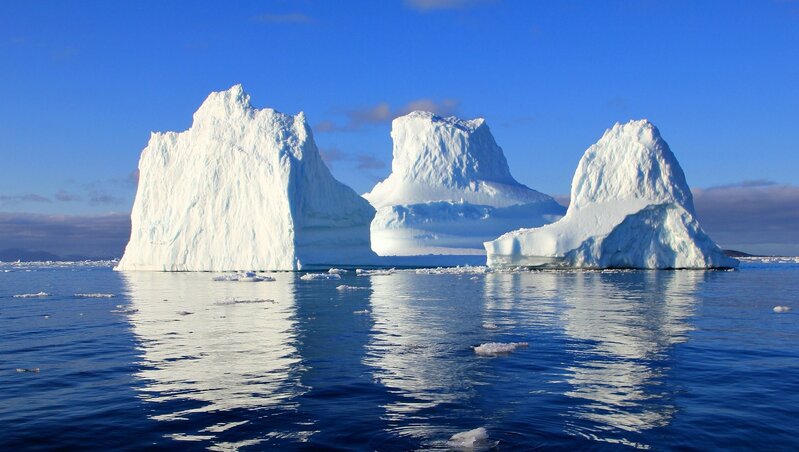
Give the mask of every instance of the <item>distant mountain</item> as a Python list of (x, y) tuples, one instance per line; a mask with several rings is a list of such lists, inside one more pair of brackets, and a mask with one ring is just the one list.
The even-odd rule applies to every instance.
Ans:
[(762, 257), (764, 256), (750, 254), (742, 251), (727, 249), (722, 250), (726, 256), (736, 258), (741, 257)]

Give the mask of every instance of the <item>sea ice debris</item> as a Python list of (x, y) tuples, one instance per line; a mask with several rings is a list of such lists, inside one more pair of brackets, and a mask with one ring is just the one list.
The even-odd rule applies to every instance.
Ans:
[(529, 346), (527, 342), (518, 342), (504, 343), (492, 342), (490, 343), (485, 343), (475, 347), (474, 350), (477, 355), (484, 356), (499, 356), (508, 354), (520, 348)]

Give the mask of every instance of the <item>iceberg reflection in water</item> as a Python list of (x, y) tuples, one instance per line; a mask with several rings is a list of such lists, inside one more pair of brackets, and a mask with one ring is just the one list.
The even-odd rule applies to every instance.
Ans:
[[(169, 436), (177, 440), (213, 440), (222, 432), (245, 425), (252, 414), (242, 413), (239, 419), (218, 423), (216, 416), (208, 415), (209, 425), (197, 424), (202, 413), (248, 410), (264, 417), (267, 409), (291, 412), (297, 408), (294, 398), (305, 390), (299, 380), (300, 360), (296, 342), (297, 327), (293, 274), (278, 274), (275, 282), (247, 283), (232, 281), (213, 281), (208, 273), (166, 273), (132, 272), (123, 274), (131, 304), (128, 317), (142, 354), (141, 370), (135, 376), (145, 382), (140, 391), (144, 400), (157, 403), (152, 407), (152, 419), (173, 423), (175, 431)], [(188, 431), (182, 429), (182, 425), (190, 416), (192, 420)], [(259, 438), (251, 438), (246, 444), (257, 442)]]
[[(124, 374), (127, 409), (112, 411), (117, 418), (80, 422), (95, 432), (115, 424), (116, 432), (98, 443), (117, 448), (122, 437), (138, 448), (187, 446), (216, 450), (244, 448), (339, 448), (378, 450), (445, 449), (452, 435), (484, 428), (491, 442), (507, 448), (665, 448), (757, 445), (741, 432), (767, 432), (775, 445), (797, 446), (790, 424), (799, 405), (793, 367), (799, 342), (794, 313), (774, 314), (773, 305), (792, 305), (784, 284), (796, 284), (790, 273), (757, 267), (733, 272), (577, 271), (487, 271), (483, 268), (362, 273), (342, 272), (337, 280), (306, 280), (296, 273), (273, 273), (274, 282), (214, 281), (211, 273), (143, 273), (87, 272), (71, 276), (76, 284), (60, 288), (20, 277), (2, 301), (9, 316), (6, 349), (25, 351), (13, 367), (42, 369), (40, 373), (0, 374), (0, 381), (22, 395), (28, 383), (42, 401), (44, 387), (58, 387), (57, 360), (48, 360), (49, 349), (30, 349), (25, 325), (58, 326), (60, 322), (80, 322), (81, 328), (43, 329), (47, 344), (82, 344), (71, 335), (100, 331), (108, 344), (91, 355), (113, 364), (106, 374)], [(123, 391), (100, 392), (84, 372), (67, 373), (75, 399), (60, 393), (64, 406), (86, 407), (89, 399), (99, 406), (110, 407)], [(36, 415), (16, 397), (13, 407), (0, 412), (9, 426)], [(484, 344), (528, 343), (509, 354), (479, 356), (474, 347)], [(42, 433), (31, 427), (12, 437), (12, 446)], [(45, 289), (53, 296), (37, 300), (13, 298), (12, 294), (33, 293)], [(74, 293), (113, 293), (114, 298), (76, 299)], [(81, 444), (80, 432), (69, 428), (73, 445)], [(759, 402), (730, 404), (728, 400), (748, 401), (755, 396)]]

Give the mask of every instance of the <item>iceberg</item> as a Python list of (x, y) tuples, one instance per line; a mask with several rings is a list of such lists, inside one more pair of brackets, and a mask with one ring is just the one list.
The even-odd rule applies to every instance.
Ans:
[(444, 118), (428, 112), (416, 111), (395, 119), (392, 123), (393, 154), (392, 173), (364, 196), (378, 211), (371, 225), (372, 249), (380, 256), (447, 255), (481, 255), (485, 253), (482, 243), (506, 231), (522, 227), (533, 227), (557, 221), (566, 210), (551, 197), (531, 189), (515, 180), (511, 174), (502, 150), (495, 141), (484, 118), (464, 120), (453, 117)]
[(192, 126), (184, 132), (153, 133), (139, 161), (139, 184), (131, 216), (132, 227), (131, 238), (116, 270), (192, 271), (295, 270), (317, 266), (323, 267), (338, 263), (371, 263), (375, 256), (370, 247), (369, 226), (375, 212), (368, 202), (334, 178), (321, 159), (310, 128), (303, 113), (292, 116), (269, 109), (255, 109), (240, 84), (228, 90), (210, 94), (194, 115)]
[(572, 182), (571, 201), (566, 215), (557, 222), (537, 228), (515, 230), (485, 244), (488, 265), (492, 267), (515, 266), (557, 266), (591, 268), (695, 268), (730, 268), (738, 266), (738, 260), (727, 257), (701, 228), (695, 216), (692, 194), (677, 160), (655, 126), (646, 119), (615, 125), (596, 143), (587, 149), (579, 163)]

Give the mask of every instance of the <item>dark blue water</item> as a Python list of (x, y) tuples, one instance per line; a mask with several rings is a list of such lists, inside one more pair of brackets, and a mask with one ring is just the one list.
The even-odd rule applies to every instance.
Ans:
[[(453, 433), (484, 426), (499, 449), (698, 449), (799, 449), (799, 264), (756, 265), (748, 264), (733, 272), (525, 272), (474, 274), (417, 274), (414, 270), (374, 276), (344, 275), (341, 281), (305, 281), (291, 273), (276, 274), (277, 282), (214, 282), (211, 274), (117, 273), (106, 267), (57, 268), (0, 266), (0, 450), (48, 448), (99, 449), (308, 449), (397, 450), (446, 448)], [(529, 342), (508, 356), (480, 357), (472, 349), (483, 342)], [(114, 298), (78, 298), (77, 293), (108, 293)], [(13, 298), (14, 294), (49, 292), (44, 298)], [(774, 305), (790, 305), (794, 310), (781, 315), (773, 312)], [(336, 290), (342, 284), (367, 288), (362, 290)]]

